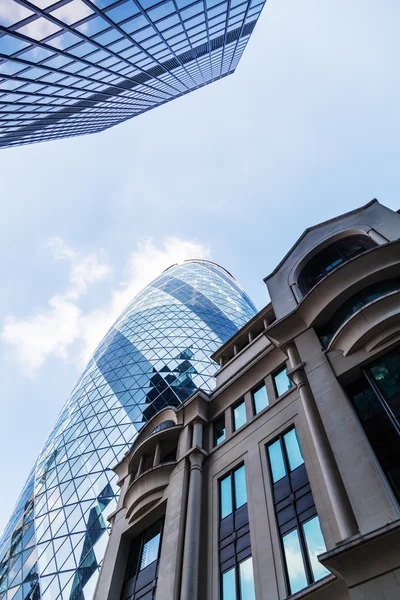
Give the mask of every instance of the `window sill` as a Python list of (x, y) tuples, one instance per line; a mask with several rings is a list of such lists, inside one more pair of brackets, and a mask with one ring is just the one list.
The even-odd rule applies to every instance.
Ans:
[(336, 581), (336, 577), (333, 575), (328, 575), (322, 579), (310, 585), (298, 592), (292, 595), (287, 596), (287, 600), (301, 600), (321, 590), (332, 583)]

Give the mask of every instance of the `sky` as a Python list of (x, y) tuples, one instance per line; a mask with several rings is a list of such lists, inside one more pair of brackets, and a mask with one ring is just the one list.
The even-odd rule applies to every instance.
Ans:
[(99, 134), (0, 151), (0, 280), (0, 373), (2, 384), (0, 399), (0, 530), (4, 527), (27, 476), (57, 416), (90, 354), (124, 306), (141, 288), (170, 264), (189, 258), (210, 258), (231, 271), (261, 309), (269, 300), (263, 281), (306, 228), (367, 203), (374, 197), (395, 210), (399, 209), (400, 80), (398, 63), (400, 3), (396, 0), (268, 0), (235, 74)]

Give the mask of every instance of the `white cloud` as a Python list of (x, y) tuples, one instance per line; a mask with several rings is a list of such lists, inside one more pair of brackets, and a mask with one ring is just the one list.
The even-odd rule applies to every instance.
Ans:
[[(52, 12), (52, 16), (68, 24), (77, 22), (94, 12), (80, 0), (74, 0)], [(34, 15), (33, 11), (27, 9), (13, 0), (0, 0), (0, 24), (9, 25), (17, 23), (28, 17)], [(39, 16), (33, 21), (19, 29), (20, 32), (35, 40), (41, 40), (58, 31), (62, 31), (60, 27), (44, 17)], [(49, 1), (35, 0), (34, 4), (40, 8), (47, 8), (49, 5)], [(85, 30), (87, 26), (82, 27)]]
[(54, 237), (49, 239), (47, 245), (54, 260), (69, 262), (69, 285), (65, 293), (53, 295), (44, 310), (27, 318), (20, 318), (13, 316), (6, 317), (1, 335), (2, 339), (10, 347), (10, 353), (26, 376), (33, 376), (52, 356), (67, 360), (78, 360), (80, 367), (86, 362), (108, 329), (133, 297), (164, 270), (172, 264), (181, 262), (189, 258), (205, 258), (209, 256), (209, 249), (200, 244), (177, 238), (167, 238), (157, 246), (152, 239), (141, 240), (129, 256), (126, 268), (126, 278), (111, 293), (110, 299), (106, 306), (96, 307), (84, 312), (79, 305), (79, 301), (91, 284), (102, 281), (112, 274), (112, 268), (94, 252), (82, 257), (60, 238)]

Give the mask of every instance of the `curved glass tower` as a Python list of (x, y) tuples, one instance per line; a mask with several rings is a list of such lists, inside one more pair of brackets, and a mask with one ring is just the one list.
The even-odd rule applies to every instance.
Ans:
[(92, 597), (107, 540), (106, 516), (115, 509), (117, 490), (112, 468), (122, 457), (132, 443), (138, 430), (158, 411), (166, 406), (179, 406), (198, 388), (212, 390), (215, 367), (210, 358), (211, 353), (228, 339), (256, 313), (256, 309), (248, 296), (229, 273), (215, 264), (204, 261), (188, 261), (180, 265), (171, 267), (145, 288), (127, 307), (100, 344), (73, 390), (52, 431), (30, 475), (0, 542), (0, 600), (87, 600)]
[(0, 148), (86, 134), (101, 131), (197, 89), (234, 72), (266, 1), (263, 0), (146, 0), (0, 0)]

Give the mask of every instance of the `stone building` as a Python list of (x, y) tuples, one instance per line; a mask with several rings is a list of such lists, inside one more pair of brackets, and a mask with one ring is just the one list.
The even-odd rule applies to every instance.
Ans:
[(400, 215), (374, 200), (363, 207), (307, 229), (265, 281), (272, 301), (215, 352), (212, 357), (219, 365), (214, 392), (195, 391), (182, 406), (164, 408), (147, 423), (122, 461), (115, 468), (121, 489), (118, 505), (110, 518), (112, 530), (95, 594), (95, 600), (281, 600), (285, 598), (321, 600), (398, 600), (400, 594)]

